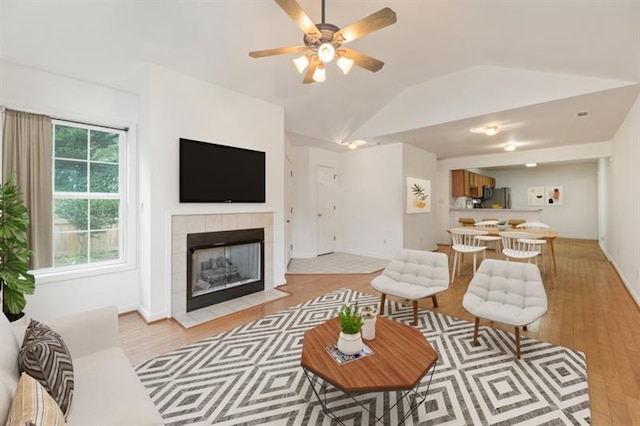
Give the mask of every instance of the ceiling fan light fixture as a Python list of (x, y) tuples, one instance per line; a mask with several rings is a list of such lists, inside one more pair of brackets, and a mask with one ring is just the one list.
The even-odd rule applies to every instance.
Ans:
[(334, 59), (335, 55), (335, 49), (332, 44), (328, 43), (322, 43), (318, 48), (318, 56), (321, 61), (325, 63), (331, 62)]
[(304, 55), (294, 59), (293, 60), (294, 65), (300, 74), (302, 74), (309, 64), (309, 60), (307, 56), (305, 55)]
[(500, 132), (500, 127), (496, 125), (492, 126), (476, 127), (470, 129), (472, 133), (477, 133), (484, 134), (488, 136), (493, 136)]
[(316, 69), (313, 74), (312, 79), (316, 82), (324, 82), (326, 79), (326, 73), (325, 68), (321, 63)]
[(504, 145), (504, 150), (508, 152), (511, 152), (516, 150), (516, 145), (511, 143)]
[(355, 60), (347, 58), (344, 56), (340, 56), (337, 62), (338, 67), (340, 68), (345, 75), (349, 73), (352, 67), (353, 67), (354, 61)]

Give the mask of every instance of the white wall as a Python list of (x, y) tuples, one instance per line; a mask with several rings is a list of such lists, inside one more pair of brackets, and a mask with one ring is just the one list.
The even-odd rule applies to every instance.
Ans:
[[(285, 261), (283, 205), (284, 201), (284, 113), (282, 108), (152, 65), (142, 69), (130, 86), (137, 88), (137, 94), (130, 93), (0, 61), (0, 104), (13, 109), (46, 114), (59, 118), (129, 128), (127, 152), (132, 168), (128, 171), (130, 182), (127, 210), (131, 227), (126, 230), (130, 257), (126, 265), (98, 270), (82, 274), (47, 276), (37, 275), (36, 294), (27, 297), (26, 313), (44, 319), (108, 305), (117, 305), (120, 311), (139, 310), (149, 321), (169, 316), (171, 285), (170, 269), (171, 235), (169, 215), (173, 213), (236, 213), (270, 211), (275, 215), (274, 244), (274, 278), (276, 284), (284, 283)], [(178, 199), (178, 140), (181, 136), (188, 138), (265, 151), (267, 167), (265, 204), (179, 204)]]
[(404, 185), (402, 172), (403, 150), (402, 143), (353, 150), (341, 155), (340, 191), (341, 219), (343, 226), (342, 251), (363, 255), (385, 258), (391, 258), (403, 247)]
[(406, 207), (403, 207), (404, 211), (403, 224), (403, 247), (406, 248), (426, 250), (437, 250), (437, 214), (438, 216), (437, 203), (433, 201), (438, 199), (440, 187), (437, 183), (436, 160), (436, 155), (418, 148), (411, 145), (403, 144), (403, 181), (405, 182), (403, 194), (406, 200), (406, 181), (407, 177), (417, 178), (431, 181), (431, 194), (428, 200), (431, 205), (431, 212), (427, 213), (409, 214), (406, 213)]
[[(275, 217), (274, 236), (274, 275), (276, 284), (284, 283), (285, 259), (284, 242), (284, 113), (283, 108), (150, 64), (147, 71), (148, 91), (143, 90), (143, 107), (150, 109), (143, 114), (146, 121), (141, 126), (145, 134), (140, 143), (140, 173), (146, 195), (140, 207), (141, 219), (145, 224), (142, 231), (140, 283), (143, 294), (140, 309), (145, 317), (150, 320), (166, 317), (169, 313), (171, 284), (170, 269), (170, 213), (193, 214), (234, 213), (272, 211)], [(181, 204), (178, 200), (178, 142), (181, 137), (262, 151), (266, 151), (266, 204), (227, 204), (213, 203)]]
[(612, 159), (609, 165), (608, 188), (607, 197), (609, 201), (606, 205), (607, 228), (604, 234), (604, 249), (610, 258), (625, 284), (636, 301), (640, 306), (640, 229), (637, 222), (640, 217), (640, 198), (637, 194), (636, 187), (640, 179), (640, 97), (634, 104), (612, 141), (613, 149)]
[(127, 170), (129, 181), (127, 207), (129, 228), (126, 233), (129, 249), (126, 264), (94, 271), (89, 275), (78, 273), (51, 275), (36, 274), (36, 291), (34, 295), (27, 295), (26, 313), (44, 320), (53, 317), (108, 305), (117, 305), (121, 311), (136, 309), (139, 304), (137, 259), (137, 172), (136, 168), (138, 135), (137, 129), (139, 104), (137, 95), (7, 62), (0, 60), (0, 104), (12, 109), (45, 114), (58, 118), (118, 127), (130, 127), (127, 137), (127, 155), (133, 167)]
[(398, 143), (358, 149), (341, 153), (306, 147), (291, 147), (294, 160), (294, 216), (293, 233), (294, 249), (293, 258), (316, 257), (317, 228), (316, 223), (316, 183), (315, 169), (317, 165), (334, 166), (338, 175), (337, 220), (338, 226), (336, 250), (357, 254), (391, 259), (402, 247), (431, 250), (436, 248), (437, 220), (436, 208), (425, 214), (406, 214), (406, 176), (432, 180), (432, 197), (438, 197), (435, 155), (408, 145)]
[[(512, 191), (512, 209), (541, 208), (540, 220), (550, 225), (552, 229), (557, 230), (562, 238), (597, 239), (598, 233), (597, 180), (597, 163), (593, 161), (585, 164), (570, 164), (532, 168), (523, 167), (516, 169), (482, 171), (481, 173), (494, 177), (496, 181), (496, 187), (510, 187)], [(537, 207), (528, 206), (527, 192), (529, 187), (540, 186), (546, 187), (558, 185), (563, 187), (563, 204), (558, 206), (546, 206)]]

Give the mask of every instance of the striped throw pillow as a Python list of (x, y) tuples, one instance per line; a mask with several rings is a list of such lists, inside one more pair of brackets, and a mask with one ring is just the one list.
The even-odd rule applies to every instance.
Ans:
[(6, 425), (11, 426), (37, 425), (38, 426), (64, 426), (64, 415), (54, 400), (40, 383), (25, 373), (22, 373), (16, 389)]
[(67, 418), (73, 395), (74, 385), (73, 365), (70, 354), (61, 336), (46, 325), (32, 319), (25, 333), (22, 346), (18, 356), (18, 365), (21, 372), (25, 372), (40, 383), (54, 399)]

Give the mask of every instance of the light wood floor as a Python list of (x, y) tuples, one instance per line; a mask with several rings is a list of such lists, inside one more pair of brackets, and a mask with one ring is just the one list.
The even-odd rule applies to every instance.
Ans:
[[(640, 310), (603, 254), (595, 241), (558, 239), (555, 243), (559, 277), (552, 277), (548, 265), (543, 275), (550, 309), (543, 317), (524, 331), (522, 335), (581, 351), (586, 353), (592, 420), (593, 425), (640, 425)], [(136, 312), (120, 316), (120, 338), (123, 348), (134, 365), (158, 355), (278, 311), (339, 288), (350, 288), (373, 294), (379, 294), (368, 284), (376, 274), (364, 275), (287, 275), (287, 285), (278, 288), (292, 295), (186, 330), (172, 320), (165, 320), (147, 325)], [(461, 301), (472, 274), (471, 257), (465, 258), (461, 274), (447, 291), (438, 296), (439, 307), (437, 312), (472, 321), (472, 317), (462, 308)], [(430, 299), (420, 303), (421, 308), (433, 310)], [(448, 253), (448, 246), (442, 246), (439, 250)], [(495, 253), (488, 251), (488, 257), (495, 257)]]

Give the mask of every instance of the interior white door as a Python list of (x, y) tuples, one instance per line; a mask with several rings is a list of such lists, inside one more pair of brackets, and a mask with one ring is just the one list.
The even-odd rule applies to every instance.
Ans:
[(316, 169), (317, 213), (317, 254), (320, 255), (330, 253), (335, 251), (336, 235), (335, 228), (336, 202), (335, 204), (336, 192), (336, 174), (333, 167), (318, 165)]
[(288, 267), (291, 257), (293, 248), (291, 231), (292, 227), (293, 213), (292, 201), (293, 187), (293, 165), (290, 159), (287, 156), (285, 160), (286, 170), (286, 174), (285, 178), (286, 182), (285, 201), (285, 228), (286, 250), (286, 264)]

